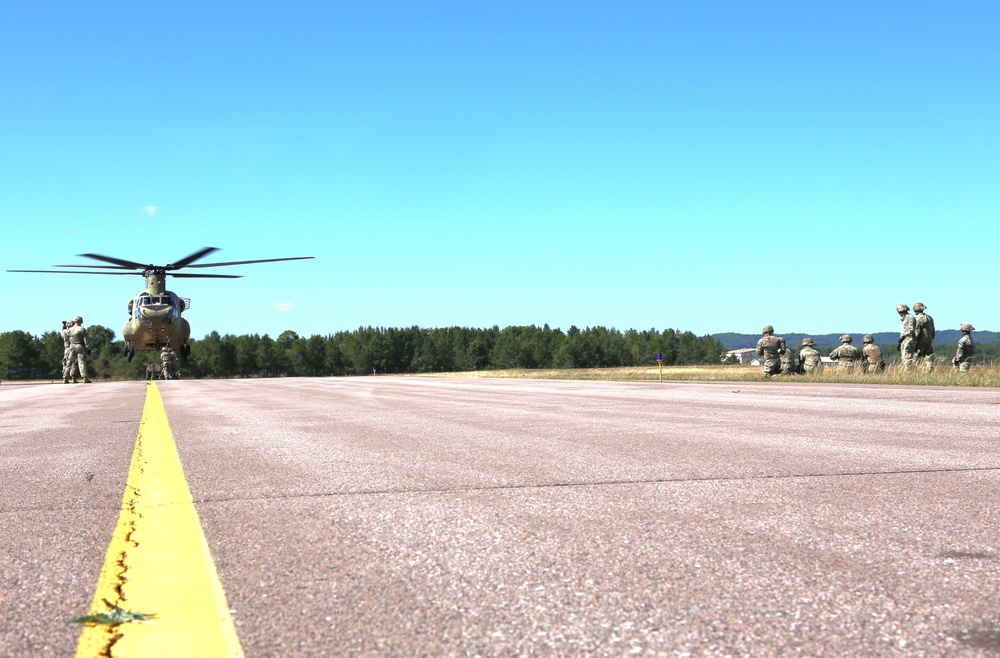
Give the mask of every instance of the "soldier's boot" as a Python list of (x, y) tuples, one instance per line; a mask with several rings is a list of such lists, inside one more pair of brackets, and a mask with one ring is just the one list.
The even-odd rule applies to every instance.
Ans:
[[(69, 384), (70, 382), (70, 380), (68, 376), (66, 377), (64, 377), (63, 382), (65, 384)], [(956, 366), (957, 368), (957, 365)]]
[(77, 376), (73, 376), (72, 381), (73, 384), (75, 384), (79, 383)]
[(84, 379), (84, 383), (92, 383), (92, 380), (88, 379), (90, 378), (85, 377)]

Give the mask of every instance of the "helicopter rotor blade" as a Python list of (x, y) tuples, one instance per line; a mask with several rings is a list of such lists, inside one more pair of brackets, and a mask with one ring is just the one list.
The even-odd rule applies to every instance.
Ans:
[[(146, 269), (148, 265), (122, 259), (95, 254), (80, 254), (78, 256), (106, 262), (118, 267), (128, 269), (135, 269), (142, 270)], [(83, 266), (86, 267), (102, 267), (100, 266), (94, 266)], [(77, 267), (79, 266), (73, 265), (70, 267)]]
[(167, 275), (178, 278), (242, 278), (242, 275), (227, 275), (205, 274), (170, 273)]
[(165, 269), (178, 269), (189, 266), (194, 262), (209, 254), (219, 250), (219, 248), (211, 247), (206, 247), (172, 264), (166, 266)]
[[(60, 270), (7, 270), (7, 272), (36, 273), (76, 274), (110, 275), (141, 275), (141, 272), (121, 271), (96, 271), (82, 271)], [(102, 267), (100, 266), (65, 266), (68, 267)]]
[(227, 266), (270, 262), (287, 261), (310, 259), (315, 258), (310, 256), (311, 257), (297, 257), (279, 258), (252, 260), (235, 261), (227, 262), (190, 265), (191, 268), (201, 268)]
[(134, 268), (122, 268), (121, 266), (109, 265), (101, 265), (79, 264), (57, 264), (52, 267), (71, 268), (81, 268), (104, 269), (136, 269)]

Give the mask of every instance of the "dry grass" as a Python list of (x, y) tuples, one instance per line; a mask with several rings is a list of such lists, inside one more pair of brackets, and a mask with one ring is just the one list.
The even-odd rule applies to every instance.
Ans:
[[(819, 373), (806, 376), (779, 376), (768, 381), (795, 383), (842, 383), (900, 385), (1000, 387), (1000, 368), (992, 366), (974, 367), (970, 373), (961, 373), (950, 366), (940, 366), (930, 373), (923, 371), (906, 371), (898, 366), (888, 368), (885, 372), (876, 374), (864, 374), (859, 371), (847, 372), (838, 372), (836, 368), (829, 368)], [(638, 367), (575, 369), (523, 369), (445, 373), (435, 374), (434, 376), (469, 378), (544, 379), (614, 381), (657, 381), (661, 378), (658, 366)], [(760, 366), (675, 366), (662, 368), (662, 380), (669, 381), (765, 381)]]

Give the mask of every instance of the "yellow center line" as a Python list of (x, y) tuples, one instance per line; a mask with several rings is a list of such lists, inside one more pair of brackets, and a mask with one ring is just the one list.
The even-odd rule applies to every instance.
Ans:
[(116, 626), (86, 625), (78, 642), (77, 658), (116, 656), (139, 657), (152, 656), (243, 657), (242, 651), (228, 607), (183, 471), (158, 389), (152, 381), (149, 384), (118, 523), (107, 552), (90, 613), (107, 612), (105, 600), (127, 611), (157, 615), (150, 623), (127, 622)]

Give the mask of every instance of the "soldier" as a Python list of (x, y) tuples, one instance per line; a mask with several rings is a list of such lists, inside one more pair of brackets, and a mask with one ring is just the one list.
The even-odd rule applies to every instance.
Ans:
[(76, 361), (70, 359), (71, 350), (68, 332), (74, 325), (74, 321), (63, 321), (61, 333), (64, 341), (64, 354), (62, 362), (63, 370), (63, 380), (65, 384), (69, 384), (71, 375), (75, 381), (79, 371)]
[(178, 366), (177, 358), (173, 350), (168, 347), (164, 347), (161, 351), (161, 378), (166, 380), (179, 378)]
[[(83, 326), (83, 317), (77, 316), (74, 321), (74, 324), (67, 332), (70, 348), (69, 358), (70, 362), (75, 361), (78, 363), (80, 375), (84, 378), (84, 383), (92, 383), (87, 374), (86, 357), (86, 353), (88, 345), (87, 340), (87, 333)], [(64, 372), (64, 382), (68, 384), (68, 372)], [(75, 374), (72, 379), (73, 383), (79, 383)]]
[(922, 359), (927, 372), (932, 372), (934, 367), (933, 348), (933, 340), (935, 336), (935, 331), (933, 318), (925, 313), (926, 306), (922, 302), (918, 302), (913, 305), (915, 329), (915, 339), (914, 346), (915, 366)]
[(801, 366), (805, 374), (809, 374), (819, 372), (822, 368), (822, 361), (820, 352), (814, 348), (815, 343), (811, 337), (805, 337), (802, 342), (802, 347), (799, 352), (799, 358)]
[(970, 333), (974, 331), (974, 327), (969, 323), (961, 323), (960, 328), (963, 335), (959, 340), (955, 358), (953, 360), (953, 365), (961, 372), (969, 372), (971, 365), (971, 360), (975, 353), (975, 346)]
[(758, 342), (755, 350), (758, 357), (761, 357), (763, 362), (763, 371), (765, 378), (769, 378), (773, 375), (778, 375), (781, 371), (781, 364), (780, 357), (785, 354), (786, 350), (785, 338), (773, 336), (773, 328), (770, 324), (763, 327), (763, 336)]
[(896, 308), (901, 320), (900, 336), (897, 345), (899, 352), (900, 350), (902, 364), (907, 371), (914, 366), (915, 356), (914, 352), (915, 348), (915, 338), (916, 326), (914, 316), (910, 315), (908, 305), (904, 304), (899, 304)]
[(853, 370), (856, 362), (860, 361), (862, 355), (860, 350), (851, 344), (853, 340), (852, 336), (848, 335), (843, 335), (840, 339), (842, 345), (831, 352), (830, 357), (833, 360), (838, 361), (840, 369), (848, 372)]
[(799, 367), (796, 361), (794, 349), (786, 349), (785, 353), (781, 356), (780, 361), (781, 375), (794, 375), (799, 374)]
[(862, 365), (863, 371), (867, 373), (876, 373), (884, 371), (886, 366), (883, 358), (881, 349), (875, 344), (872, 335), (868, 334), (863, 337), (864, 346), (861, 351), (863, 356)]

